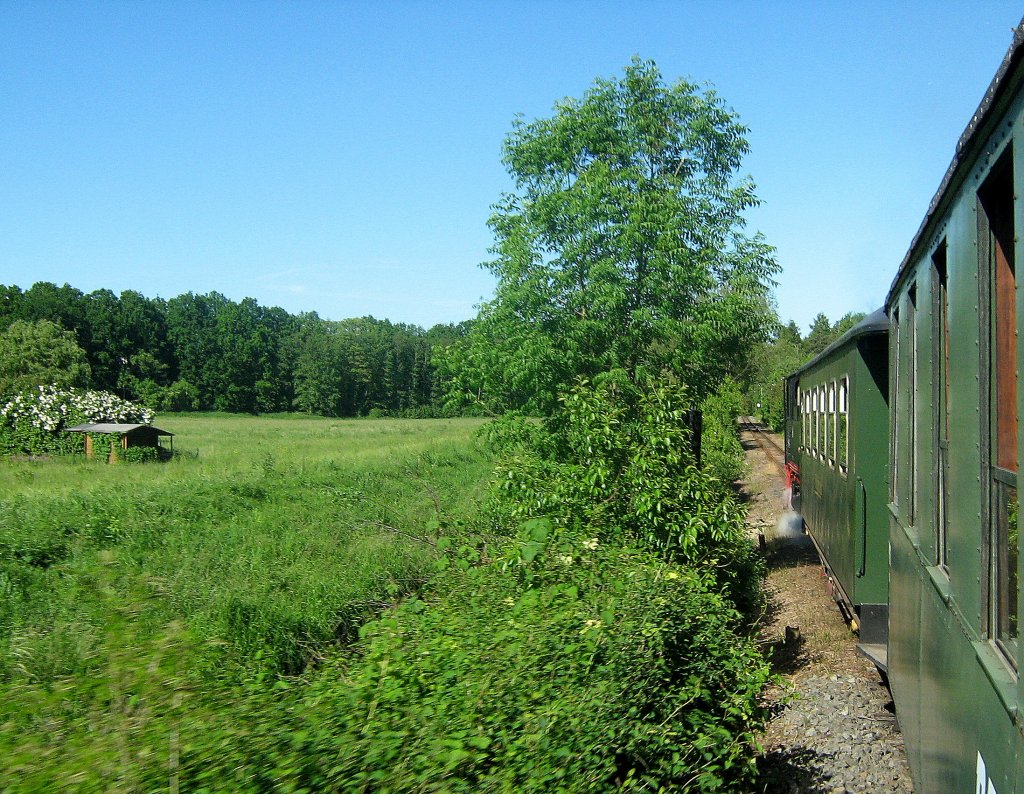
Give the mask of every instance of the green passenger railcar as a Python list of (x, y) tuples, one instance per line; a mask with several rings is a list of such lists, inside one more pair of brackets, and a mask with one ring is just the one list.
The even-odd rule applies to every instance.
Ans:
[(1024, 345), (1018, 344), (1024, 310), (1014, 265), (1021, 256), (1024, 215), (1019, 197), (1024, 186), (1024, 25), (959, 143), (955, 156), (887, 296), (886, 311), (890, 321), (891, 488), (888, 502), (890, 557), (888, 674), (917, 792), (1024, 793), (1022, 653), (1018, 637), (1020, 564), (1016, 475), (1021, 452), (1021, 390), (1017, 386)]
[(838, 604), (859, 633), (860, 649), (885, 670), (888, 602), (888, 520), (886, 511), (888, 430), (887, 341), (888, 321), (881, 309), (865, 319), (786, 379), (786, 444), (789, 461), (798, 467), (801, 487), (793, 505), (801, 512), (808, 532), (817, 547)]

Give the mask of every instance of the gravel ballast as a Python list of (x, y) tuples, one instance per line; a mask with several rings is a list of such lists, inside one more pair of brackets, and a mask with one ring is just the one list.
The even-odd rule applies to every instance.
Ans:
[(762, 739), (764, 750), (757, 761), (760, 772), (758, 790), (767, 794), (912, 794), (913, 790), (903, 742), (889, 691), (875, 667), (856, 651), (856, 641), (831, 597), (818, 558), (808, 538), (794, 528), (800, 520), (783, 512), (783, 484), (776, 468), (746, 433), (741, 436), (747, 452), (748, 474), (739, 485), (748, 505), (748, 522), (753, 532), (764, 536), (768, 565), (768, 610), (763, 621), (762, 642), (785, 686), (769, 694), (775, 712)]

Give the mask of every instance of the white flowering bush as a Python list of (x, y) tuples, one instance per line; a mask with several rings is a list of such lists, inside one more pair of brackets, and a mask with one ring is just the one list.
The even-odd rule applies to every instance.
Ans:
[(37, 387), (16, 394), (0, 406), (0, 454), (66, 454), (83, 452), (83, 445), (80, 437), (64, 432), (64, 428), (87, 422), (138, 423), (150, 424), (155, 416), (150, 409), (124, 400), (109, 392), (63, 388), (50, 385)]

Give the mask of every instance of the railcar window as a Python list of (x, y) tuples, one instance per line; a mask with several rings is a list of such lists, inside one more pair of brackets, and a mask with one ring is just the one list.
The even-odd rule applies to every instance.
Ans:
[(819, 385), (816, 389), (816, 440), (815, 442), (816, 452), (820, 460), (823, 456), (823, 440), (824, 432), (823, 427), (824, 393), (822, 388)]
[(933, 290), (932, 311), (933, 337), (936, 341), (932, 351), (935, 392), (933, 411), (934, 446), (936, 451), (935, 464), (935, 565), (948, 572), (947, 506), (948, 502), (949, 405), (950, 380), (949, 373), (949, 310), (947, 252), (947, 241), (943, 238), (932, 257), (932, 276)]
[(836, 459), (836, 397), (835, 382), (833, 381), (828, 386), (827, 422), (826, 433), (827, 454), (829, 465), (834, 467)]
[(810, 395), (805, 392), (803, 397), (804, 401), (804, 411), (802, 419), (803, 430), (802, 441), (804, 451), (807, 451), (809, 446), (809, 433), (810, 411)]
[(1017, 596), (1018, 518), (1017, 485), (1018, 456), (1017, 452), (1016, 295), (1014, 241), (1014, 194), (1012, 152), (1007, 150), (993, 168), (978, 193), (980, 273), (989, 275), (979, 278), (984, 306), (989, 307), (982, 336), (988, 343), (986, 383), (989, 434), (987, 456), (989, 495), (987, 502), (990, 518), (988, 522), (989, 572), (988, 582), (989, 634), (1006, 652), (1012, 664), (1016, 656), (1018, 629)]
[(798, 447), (801, 452), (804, 450), (805, 444), (806, 434), (805, 430), (806, 426), (806, 393), (801, 391), (800, 398), (800, 421), (799, 425), (800, 429), (799, 434)]
[(801, 427), (803, 431), (800, 440), (805, 452), (807, 452), (808, 434), (807, 427), (810, 420), (811, 395), (804, 391), (804, 414), (801, 418)]
[(811, 447), (812, 455), (817, 455), (818, 447), (818, 437), (817, 433), (818, 423), (818, 390), (815, 386), (812, 392), (812, 406), (811, 429)]
[(807, 444), (808, 400), (808, 396), (806, 392), (804, 392), (802, 398), (803, 402), (802, 407), (803, 409), (801, 419), (801, 447), (806, 452)]
[(809, 451), (811, 443), (810, 437), (811, 417), (811, 396), (809, 392), (804, 396), (805, 402), (804, 431), (804, 436), (803, 438), (805, 451)]
[(822, 412), (822, 455), (824, 463), (828, 464), (831, 454), (829, 443), (829, 431), (830, 417), (828, 399), (828, 387), (824, 383), (821, 388)]
[(890, 370), (893, 374), (891, 385), (890, 404), (893, 408), (890, 412), (890, 449), (891, 453), (890, 470), (890, 501), (898, 507), (899, 501), (898, 496), (899, 490), (897, 485), (902, 467), (899, 464), (900, 445), (897, 430), (897, 415), (899, 411), (899, 399), (901, 382), (900, 361), (901, 336), (900, 331), (900, 315), (899, 308), (895, 307), (892, 312), (890, 320)]
[(846, 475), (848, 468), (848, 378), (844, 376), (839, 382), (837, 410), (837, 459), (841, 473)]

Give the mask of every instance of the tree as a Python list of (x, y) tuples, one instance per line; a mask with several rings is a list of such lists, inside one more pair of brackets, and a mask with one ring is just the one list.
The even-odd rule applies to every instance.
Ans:
[(862, 321), (867, 315), (862, 312), (849, 312), (835, 322), (832, 330), (834, 339), (837, 339)]
[(24, 299), (24, 293), (17, 285), (0, 285), (0, 331), (6, 330), (12, 322), (22, 318)]
[(788, 324), (780, 327), (778, 334), (778, 341), (788, 343), (796, 346), (800, 345), (802, 340), (799, 328), (794, 320), (790, 320)]
[(296, 352), (294, 367), (294, 407), (303, 412), (327, 416), (340, 416), (344, 414), (343, 395), (344, 365), (337, 341), (337, 335), (331, 323), (322, 320), (314, 314), (305, 316), (294, 341)]
[(834, 338), (831, 324), (827, 316), (823, 313), (817, 313), (812, 322), (808, 334), (802, 342), (802, 351), (805, 358), (810, 359), (822, 352), (831, 342)]
[(802, 341), (801, 346), (804, 357), (808, 360), (818, 355), (837, 339), (860, 322), (866, 315), (861, 312), (848, 312), (832, 325), (825, 314), (821, 313), (817, 314), (813, 320), (807, 337)]
[(528, 123), (518, 119), (504, 144), (504, 160), (516, 187), (496, 204), (489, 224), (495, 236), (494, 259), (484, 265), (499, 278), (494, 299), (483, 306), (467, 343), (453, 347), (448, 369), (457, 395), (477, 395), (494, 406), (550, 410), (574, 380), (622, 369), (630, 377), (669, 370), (683, 376), (697, 397), (712, 390), (754, 341), (767, 335), (771, 313), (768, 293), (771, 276), (777, 272), (772, 250), (759, 235), (743, 235), (743, 212), (758, 203), (750, 180), (736, 177), (746, 146), (745, 129), (715, 94), (682, 81), (666, 86), (655, 64), (634, 59), (620, 79), (600, 79), (580, 98), (558, 102), (553, 116)]
[(174, 349), (178, 364), (176, 377), (191, 384), (198, 391), (200, 407), (206, 409), (214, 407), (218, 394), (217, 390), (222, 380), (219, 373), (221, 357), (218, 341), (218, 318), (229, 302), (226, 297), (216, 292), (211, 292), (207, 295), (197, 295), (190, 292), (170, 299), (167, 304), (167, 328), (168, 338)]
[(763, 422), (776, 429), (781, 429), (784, 416), (784, 379), (806, 361), (801, 348), (799, 332), (792, 320), (788, 325), (779, 327), (776, 337), (769, 342), (759, 345), (756, 349), (745, 390), (748, 413), (760, 416)]
[(54, 385), (60, 388), (88, 385), (90, 372), (85, 353), (77, 344), (75, 334), (48, 320), (32, 322), (17, 320), (10, 325), (8, 329), (0, 334), (0, 396), (4, 396), (41, 385)]

